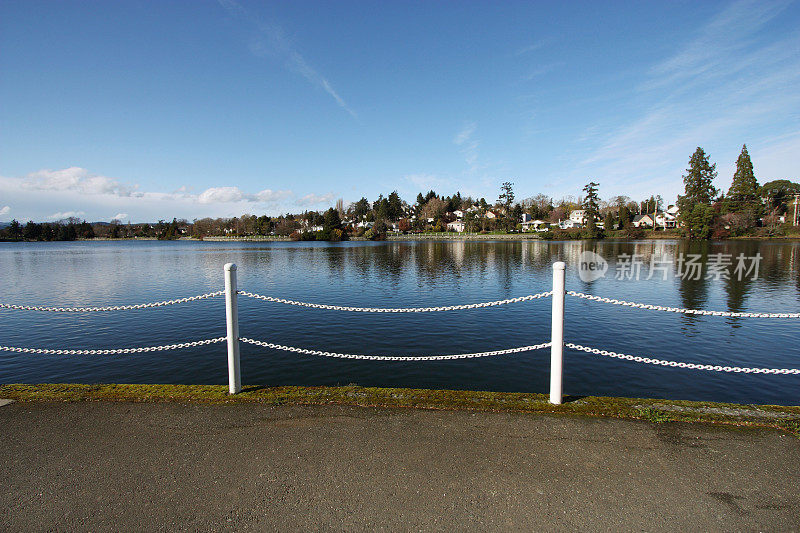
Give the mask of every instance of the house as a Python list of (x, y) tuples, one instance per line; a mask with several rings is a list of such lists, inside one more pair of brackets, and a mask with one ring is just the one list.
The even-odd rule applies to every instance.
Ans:
[(654, 223), (653, 218), (648, 214), (643, 214), (645, 215), (640, 214), (635, 216), (632, 222), (633, 226), (637, 228), (644, 227), (653, 227)]
[(531, 215), (527, 213), (523, 213), (521, 216), (521, 223), (524, 224), (531, 221), (532, 219)]
[(586, 224), (586, 211), (582, 209), (573, 210), (570, 214), (569, 219), (574, 222), (581, 224)]
[(460, 221), (455, 221), (447, 224), (447, 231), (464, 232), (465, 230), (465, 226), (464, 222)]
[(462, 219), (464, 215), (464, 211), (459, 209), (460, 210), (457, 210), (453, 211), (453, 215), (459, 220), (461, 220)]
[(493, 219), (497, 218), (497, 213), (496, 215), (493, 211), (487, 210), (485, 214), (485, 218), (489, 219)]
[(546, 226), (549, 224), (545, 221), (540, 220), (535, 220), (522, 221), (522, 231), (545, 231), (547, 230)]
[(567, 219), (558, 223), (559, 228), (564, 229), (577, 229), (583, 227), (582, 223), (576, 221), (571, 219)]
[(656, 216), (655, 220), (657, 227), (668, 228), (673, 228), (677, 227), (677, 220), (676, 216), (667, 212), (659, 212)]

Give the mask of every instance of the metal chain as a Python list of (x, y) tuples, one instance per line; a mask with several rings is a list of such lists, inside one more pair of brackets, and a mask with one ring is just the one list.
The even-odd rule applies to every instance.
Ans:
[(130, 305), (95, 307), (53, 307), (31, 306), (7, 304), (0, 303), (0, 309), (7, 309), (37, 311), (60, 312), (90, 312), (113, 311), (150, 308), (178, 304), (211, 298), (223, 295), (226, 291), (219, 291), (196, 296), (172, 300), (150, 303)]
[(227, 337), (216, 338), (190, 342), (168, 345), (134, 348), (112, 349), (77, 350), (55, 349), (23, 348), (20, 347), (0, 346), (0, 351), (4, 351), (22, 353), (47, 354), (56, 355), (114, 355), (170, 350), (207, 345), (226, 341)]
[(472, 309), (490, 307), (526, 301), (552, 296), (552, 291), (503, 300), (481, 303), (434, 307), (404, 308), (375, 308), (342, 306), (321, 304), (302, 302), (261, 295), (243, 291), (237, 293), (243, 296), (266, 301), (304, 307), (342, 311), (359, 312), (386, 313), (404, 313), (450, 311)]
[(618, 353), (611, 351), (588, 347), (572, 343), (565, 343), (566, 347), (594, 354), (648, 364), (681, 368), (722, 372), (743, 373), (786, 374), (800, 374), (800, 369), (757, 368), (737, 367), (678, 362), (645, 357), (635, 356)]
[(443, 360), (476, 358), (524, 352), (536, 350), (550, 346), (550, 342), (534, 345), (508, 349), (476, 353), (449, 355), (415, 356), (391, 356), (348, 354), (306, 349), (287, 346), (241, 337), (239, 340), (246, 343), (277, 350), (319, 356), (347, 359), (382, 361), (420, 361)]
[(743, 312), (731, 312), (687, 309), (638, 303), (595, 296), (573, 291), (566, 291), (568, 295), (589, 300), (623, 306), (644, 309), (694, 315), (724, 316), (731, 317), (773, 318), (800, 318), (800, 313), (765, 313)]

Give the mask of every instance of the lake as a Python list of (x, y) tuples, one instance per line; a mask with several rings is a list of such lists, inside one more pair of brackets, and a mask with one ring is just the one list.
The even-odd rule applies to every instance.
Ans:
[[(300, 301), (364, 307), (425, 307), (492, 301), (551, 290), (553, 261), (567, 262), (567, 289), (609, 298), (684, 308), (726, 311), (800, 312), (800, 243), (740, 241), (704, 243), (649, 240), (548, 242), (530, 241), (405, 241), (325, 243), (307, 242), (128, 242), (0, 243), (1, 303), (50, 306), (98, 306), (153, 302), (223, 290), (223, 264), (237, 263), (240, 290)], [(366, 314), (304, 308), (240, 297), (240, 335), (296, 347), (358, 354), (411, 355), (471, 353), (548, 342), (550, 334), (550, 299), (541, 299), (495, 307), (438, 313)], [(778, 368), (800, 368), (800, 319), (778, 319), (695, 316), (621, 307), (567, 296), (565, 341), (628, 354), (695, 363)], [(477, 359), (427, 362), (381, 362), (332, 359), (281, 352), (242, 343), (242, 379), (246, 385), (345, 385), (486, 390), (547, 393), (549, 384), (549, 349)], [(0, 346), (83, 349), (149, 346), (225, 336), (225, 300), (220, 297), (173, 306), (106, 313), (53, 313), (0, 309)], [(565, 350), (564, 394), (600, 395), (800, 405), (800, 375), (734, 374), (660, 367)], [(211, 346), (119, 356), (57, 356), (0, 352), (0, 383), (83, 382), (227, 384), (226, 347), (221, 343)], [(585, 282), (578, 275), (579, 255), (590, 249), (609, 261), (605, 277)], [(739, 255), (758, 265), (758, 272), (735, 271)], [(699, 280), (685, 274), (688, 262), (703, 266)], [(649, 278), (651, 261), (660, 268)], [(633, 265), (642, 264), (638, 281)], [(727, 262), (724, 273), (714, 266)]]

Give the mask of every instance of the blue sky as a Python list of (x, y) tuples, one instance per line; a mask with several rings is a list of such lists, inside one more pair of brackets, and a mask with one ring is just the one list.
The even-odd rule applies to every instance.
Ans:
[(257, 2), (249, 0), (199, 0), (195, 2), (46, 2), (5, 0), (0, 11), (0, 220), (52, 220), (72, 214), (92, 220), (147, 220), (287, 212), (328, 208), (340, 197), (347, 202), (397, 190), (408, 202), (427, 189), (496, 199), (501, 181), (514, 181), (518, 199), (537, 194), (578, 196), (585, 182), (598, 181), (603, 199), (623, 193), (637, 199), (658, 193), (671, 202), (682, 189), (681, 176), (695, 147), (701, 145), (718, 165), (717, 186), (727, 190), (742, 143), (747, 143), (759, 181), (800, 176), (800, 5), (791, 1), (689, 2)]

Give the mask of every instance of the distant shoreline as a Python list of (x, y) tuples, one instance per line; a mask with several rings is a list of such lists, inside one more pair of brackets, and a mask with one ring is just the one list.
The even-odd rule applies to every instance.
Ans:
[[(472, 241), (476, 242), (497, 240), (516, 241), (565, 242), (582, 240), (613, 241), (671, 240), (690, 241), (686, 238), (674, 234), (648, 233), (641, 237), (612, 236), (601, 239), (555, 239), (549, 240), (541, 238), (538, 234), (470, 234), (466, 235), (459, 233), (430, 233), (424, 234), (388, 235), (385, 240), (372, 242), (423, 241)], [(172, 241), (209, 242), (329, 242), (327, 241), (293, 241), (290, 237), (272, 236), (258, 236), (232, 237), (214, 236), (201, 239), (193, 237), (182, 237)], [(708, 242), (741, 241), (799, 242), (800, 235), (766, 237), (762, 236), (749, 236), (731, 237), (719, 240), (709, 239)], [(0, 242), (108, 242), (160, 241), (154, 237), (130, 238), (113, 238), (102, 237), (89, 239), (77, 239), (73, 241), (0, 241)], [(366, 242), (370, 239), (354, 237), (349, 241)], [(161, 240), (166, 243), (172, 240)]]

